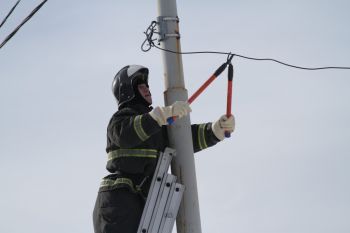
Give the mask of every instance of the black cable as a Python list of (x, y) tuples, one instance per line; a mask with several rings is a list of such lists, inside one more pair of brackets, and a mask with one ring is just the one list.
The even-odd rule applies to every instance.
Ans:
[(21, 0), (18, 0), (15, 4), (11, 9), (10, 11), (3, 20), (0, 25), (0, 29), (2, 27), (12, 13), (15, 9)]
[(47, 2), (47, 0), (43, 0), (38, 6), (34, 8), (30, 14), (13, 30), (4, 40), (0, 45), (0, 49), (12, 38), (25, 23), (32, 18), (35, 13)]
[[(245, 59), (253, 60), (258, 61), (270, 61), (274, 62), (290, 67), (298, 69), (309, 70), (315, 70), (334, 69), (350, 69), (350, 67), (335, 66), (319, 67), (312, 68), (293, 65), (284, 62), (271, 58), (257, 58), (245, 56), (229, 52), (209, 51), (205, 51), (183, 52), (179, 52), (161, 48), (161, 47), (158, 46), (153, 42), (157, 39), (153, 39), (153, 35), (154, 33), (159, 34), (156, 30), (155, 28), (158, 22), (152, 21), (151, 25), (148, 27), (145, 33), (146, 37), (145, 41), (143, 42), (141, 46), (141, 50), (145, 52), (149, 51), (152, 47), (154, 47), (158, 49), (163, 51), (172, 53), (185, 55), (194, 54), (214, 54), (231, 55)], [(147, 44), (148, 48), (145, 48), (146, 42), (148, 42)]]

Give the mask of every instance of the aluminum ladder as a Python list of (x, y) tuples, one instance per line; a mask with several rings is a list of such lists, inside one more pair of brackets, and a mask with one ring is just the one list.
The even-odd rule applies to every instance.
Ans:
[(152, 181), (139, 226), (137, 233), (171, 233), (175, 222), (185, 187), (183, 184), (176, 183), (177, 177), (168, 173), (169, 167), (172, 159), (176, 154), (176, 150), (167, 147), (164, 152), (160, 154), (155, 172)]

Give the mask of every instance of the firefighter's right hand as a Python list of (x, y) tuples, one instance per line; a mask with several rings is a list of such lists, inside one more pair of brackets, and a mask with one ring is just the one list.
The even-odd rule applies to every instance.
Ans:
[(157, 121), (160, 126), (168, 124), (167, 119), (174, 116), (178, 118), (180, 118), (187, 115), (192, 111), (187, 101), (177, 101), (172, 104), (173, 105), (162, 107), (157, 107), (155, 108), (150, 112), (149, 113), (152, 118)]

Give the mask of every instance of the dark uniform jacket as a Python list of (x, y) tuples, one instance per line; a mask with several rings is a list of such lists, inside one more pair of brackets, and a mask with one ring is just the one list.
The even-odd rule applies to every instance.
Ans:
[[(164, 150), (168, 145), (168, 138), (166, 126), (160, 127), (157, 122), (147, 113), (153, 109), (140, 104), (124, 108), (118, 111), (112, 116), (107, 129), (107, 146), (106, 151), (108, 154), (107, 170), (112, 174), (104, 178), (101, 184), (100, 191), (111, 190), (120, 187), (127, 187), (136, 192), (142, 191), (146, 196), (157, 162), (158, 154)], [(211, 123), (191, 125), (194, 153), (201, 150), (214, 145), (219, 141), (212, 132)], [(142, 187), (138, 186), (142, 183)]]

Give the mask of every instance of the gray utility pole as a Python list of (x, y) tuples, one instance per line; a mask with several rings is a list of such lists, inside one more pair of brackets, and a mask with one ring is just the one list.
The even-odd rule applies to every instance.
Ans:
[[(171, 147), (177, 150), (177, 155), (173, 160), (171, 168), (174, 175), (178, 177), (180, 183), (185, 185), (185, 190), (176, 221), (178, 233), (201, 233), (201, 228), (199, 207), (197, 186), (194, 159), (190, 117), (188, 116), (175, 121), (172, 125), (168, 127), (168, 133)], [(169, 105), (178, 100), (187, 101), (188, 94), (184, 84), (184, 80), (182, 60), (182, 55), (163, 51), (162, 54), (164, 63), (165, 91), (164, 96), (166, 105)], [(180, 43), (180, 37), (178, 23), (176, 0), (158, 0), (158, 8), (159, 16), (158, 18), (161, 43), (161, 48), (173, 51), (181, 52)]]

